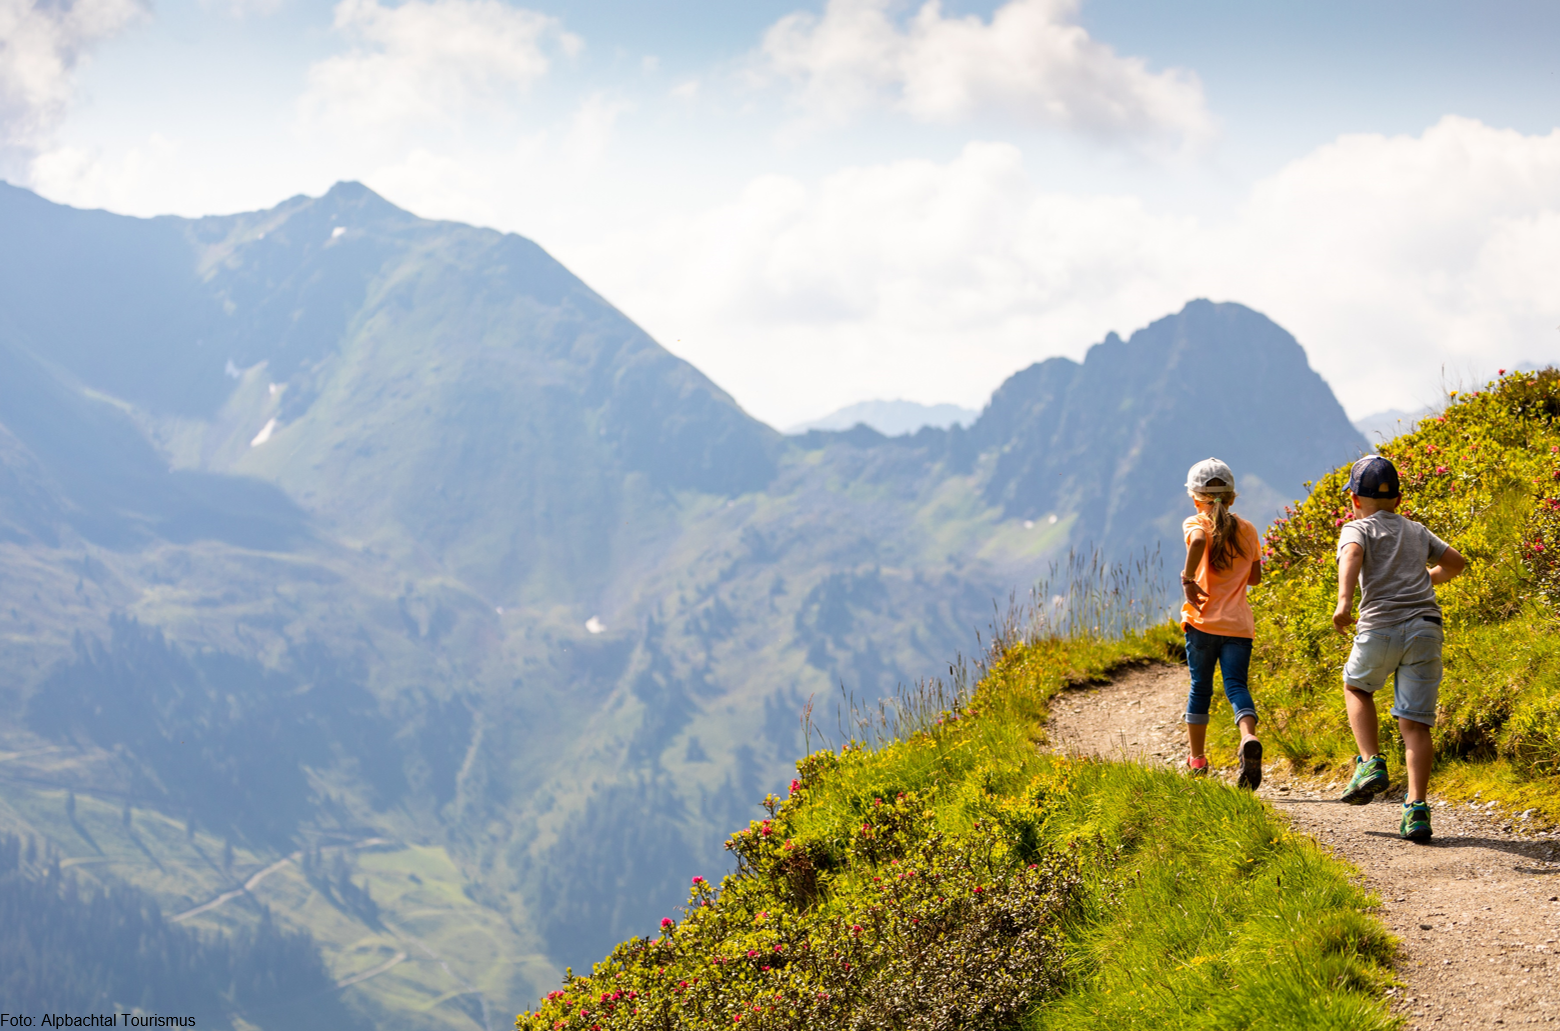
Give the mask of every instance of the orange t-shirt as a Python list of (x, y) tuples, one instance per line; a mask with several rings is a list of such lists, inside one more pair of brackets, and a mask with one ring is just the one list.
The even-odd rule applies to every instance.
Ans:
[[(1197, 583), (1207, 595), (1200, 613), (1188, 603), (1183, 603), (1181, 622), (1213, 635), (1254, 638), (1254, 617), (1246, 597), (1246, 587), (1253, 565), (1260, 561), (1260, 543), (1257, 529), (1248, 521), (1235, 515), (1238, 528), (1239, 553), (1232, 555), (1229, 566), (1221, 570), (1213, 570), (1206, 550), (1196, 574)], [(1189, 545), (1193, 529), (1201, 528), (1208, 536), (1211, 545), (1213, 527), (1212, 518), (1200, 511), (1197, 515), (1187, 518), (1183, 524), (1183, 536)]]

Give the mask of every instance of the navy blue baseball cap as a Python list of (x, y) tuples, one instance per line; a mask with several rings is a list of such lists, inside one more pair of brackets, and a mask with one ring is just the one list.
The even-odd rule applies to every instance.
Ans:
[(1391, 461), (1378, 455), (1370, 455), (1357, 460), (1352, 467), (1349, 481), (1345, 489), (1348, 493), (1364, 497), (1391, 499), (1400, 497), (1400, 484), (1397, 470)]

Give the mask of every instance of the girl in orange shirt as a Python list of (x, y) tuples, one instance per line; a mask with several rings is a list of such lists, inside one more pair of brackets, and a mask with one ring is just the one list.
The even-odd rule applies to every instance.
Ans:
[(1181, 578), (1184, 596), (1181, 621), (1185, 634), (1191, 684), (1185, 717), (1191, 753), (1186, 764), (1193, 775), (1208, 772), (1205, 744), (1215, 665), (1221, 669), (1224, 691), (1241, 732), (1239, 786), (1255, 790), (1262, 778), (1262, 746), (1255, 736), (1257, 715), (1247, 682), (1254, 635), (1254, 618), (1246, 597), (1246, 588), (1261, 582), (1260, 543), (1255, 526), (1229, 511), (1236, 497), (1234, 475), (1226, 463), (1212, 457), (1191, 467), (1186, 487), (1198, 512), (1182, 524), (1188, 553)]

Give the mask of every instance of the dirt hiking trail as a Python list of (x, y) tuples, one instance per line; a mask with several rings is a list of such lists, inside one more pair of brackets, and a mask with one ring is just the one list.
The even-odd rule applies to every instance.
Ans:
[[(1404, 986), (1391, 992), (1392, 1007), (1410, 1029), (1491, 1028), (1560, 1023), (1560, 984), (1555, 980), (1560, 933), (1560, 832), (1523, 832), (1521, 817), (1477, 804), (1449, 804), (1432, 796), (1434, 838), (1427, 844), (1410, 844), (1397, 837), (1402, 791), (1379, 796), (1368, 806), (1352, 806), (1336, 801), (1347, 781), (1302, 780), (1294, 775), (1278, 750), (1269, 742), (1260, 795), (1296, 827), (1357, 867), (1382, 902), (1378, 915), (1404, 945), (1397, 972)], [(1189, 682), (1186, 667), (1155, 664), (1128, 670), (1107, 685), (1069, 690), (1053, 699), (1048, 729), (1053, 750), (1173, 766), (1183, 764), (1187, 751), (1181, 721)], [(1235, 768), (1213, 770), (1209, 777), (1235, 785)]]

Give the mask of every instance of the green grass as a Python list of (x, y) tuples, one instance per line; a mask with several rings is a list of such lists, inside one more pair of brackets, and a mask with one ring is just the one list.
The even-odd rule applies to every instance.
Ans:
[(1386, 1028), (1395, 1026), (1380, 1000), (1394, 944), (1367, 912), (1372, 900), (1350, 880), (1350, 870), (1286, 828), (1253, 797), (1225, 786), (1146, 767), (1058, 757), (1039, 751), (1048, 701), (1067, 687), (1100, 680), (1132, 663), (1174, 659), (1178, 641), (1170, 627), (1115, 639), (1009, 641), (972, 693), (940, 712), (927, 702), (949, 697), (930, 688), (901, 708), (900, 737), (873, 749), (857, 743), (806, 757), (790, 798), (767, 800), (773, 815), (732, 836), (740, 867), (715, 891), (696, 883), (687, 910), (657, 940), (632, 940), (516, 1022), (521, 1029), (932, 1026), (1063, 1028), (1269, 1027)]
[[(1435, 733), (1436, 764), (1431, 790), (1454, 798), (1479, 797), (1536, 812), (1546, 824), (1560, 821), (1560, 632), (1555, 606), (1560, 592), (1560, 372), (1514, 373), (1480, 391), (1455, 398), (1445, 412), (1379, 449), (1398, 465), (1404, 486), (1403, 513), (1423, 523), (1469, 558), (1468, 572), (1438, 590), (1446, 621), (1445, 672)], [(1298, 772), (1316, 773), (1347, 768), (1356, 752), (1343, 709), (1341, 672), (1353, 639), (1334, 632), (1330, 620), (1337, 592), (1335, 546), (1345, 508), (1346, 466), (1325, 476), (1266, 533), (1267, 577), (1251, 595), (1257, 621), (1252, 681), (1267, 738)], [(1378, 695), (1382, 740), (1396, 784), (1402, 784), (1402, 747), (1387, 688)], [(1238, 738), (1227, 713), (1217, 713), (1209, 735), (1217, 753), (1230, 754)]]
[(1396, 1026), (1380, 1001), (1395, 943), (1366, 911), (1373, 901), (1350, 878), (1347, 866), (1324, 855), (1312, 840), (1291, 832), (1258, 800), (1238, 790), (1132, 764), (1085, 762), (1076, 764), (1072, 790), (1048, 830), (1062, 837), (1102, 847), (1116, 861), (1092, 870), (1083, 901), (1067, 922), (1072, 977), (1067, 992), (1035, 1012), (1028, 1026), (1034, 1029), (1308, 1028), (1366, 1029)]

